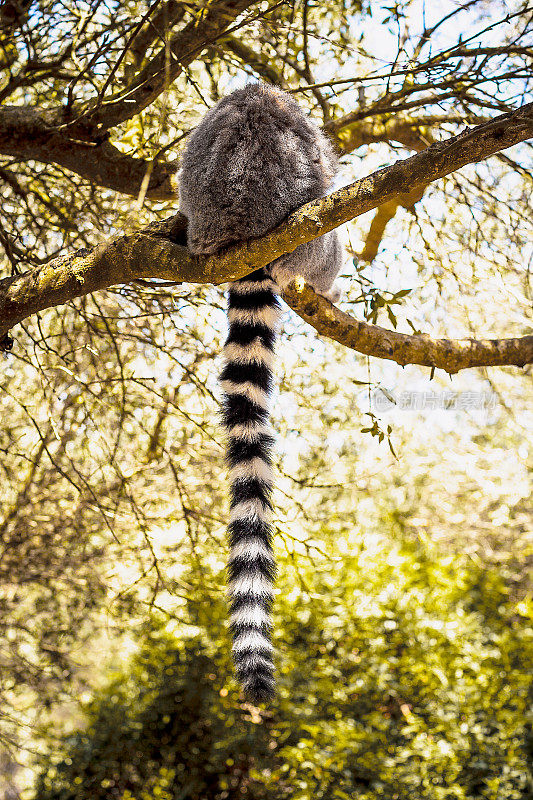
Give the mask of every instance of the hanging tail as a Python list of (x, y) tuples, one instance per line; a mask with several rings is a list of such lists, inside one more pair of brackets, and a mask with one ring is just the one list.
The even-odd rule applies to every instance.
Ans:
[(273, 483), (271, 451), (274, 442), (269, 423), (269, 411), (272, 386), (272, 367), (277, 324), (281, 311), (276, 292), (277, 286), (262, 268), (232, 284), (230, 288), (228, 307), (229, 333), (224, 350), (226, 363), (220, 378), (224, 393), (223, 406), (223, 422), (228, 435), (227, 459), (230, 470), (229, 577), (229, 595), (231, 603), (231, 628), (233, 635), (233, 652), (237, 675), (247, 698), (255, 702), (271, 698), (274, 690), (273, 648), (271, 642), (271, 611), (273, 599), (273, 582), (276, 572), (272, 548), (271, 503), (270, 499)]

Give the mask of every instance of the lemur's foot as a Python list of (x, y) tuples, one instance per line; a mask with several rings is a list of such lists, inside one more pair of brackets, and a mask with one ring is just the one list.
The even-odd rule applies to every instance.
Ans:
[(340, 299), (342, 295), (342, 291), (337, 284), (333, 284), (333, 286), (326, 292), (320, 293), (333, 304), (337, 303)]

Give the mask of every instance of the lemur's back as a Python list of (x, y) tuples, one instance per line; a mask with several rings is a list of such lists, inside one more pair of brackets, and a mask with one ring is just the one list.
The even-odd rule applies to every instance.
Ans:
[(212, 253), (232, 243), (260, 236), (275, 227), (295, 209), (324, 193), (333, 175), (336, 160), (329, 142), (307, 119), (298, 105), (287, 94), (261, 84), (254, 84), (225, 97), (207, 114), (191, 136), (182, 160), (182, 174), (187, 180), (180, 180), (180, 207), (191, 222), (188, 231), (189, 249), (197, 253)]
[[(301, 246), (230, 285), (228, 309), (229, 333), (224, 349), (225, 365), (220, 377), (224, 393), (222, 415), (227, 437), (226, 458), (230, 469), (229, 582), (233, 652), (239, 679), (248, 698), (255, 701), (271, 697), (274, 688), (272, 646), (270, 637), (275, 565), (272, 548), (271, 501), (273, 478), (271, 451), (274, 440), (269, 423), (274, 346), (280, 311), (277, 295), (279, 288), (300, 274), (320, 292), (329, 292), (340, 267), (340, 249), (335, 230)], [(336, 160), (330, 144), (287, 93), (262, 85), (252, 85), (225, 97), (206, 115), (187, 142), (180, 173), (180, 208), (188, 218), (188, 246), (192, 252), (210, 254), (232, 244), (260, 236), (280, 224), (293, 210), (324, 193), (333, 176)]]

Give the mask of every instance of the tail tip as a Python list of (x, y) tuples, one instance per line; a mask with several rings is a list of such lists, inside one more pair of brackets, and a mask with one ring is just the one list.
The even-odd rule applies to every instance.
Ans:
[(248, 675), (246, 681), (242, 682), (245, 699), (255, 704), (262, 702), (267, 702), (273, 699), (275, 695), (275, 684), (273, 675), (266, 675), (264, 672), (259, 674)]

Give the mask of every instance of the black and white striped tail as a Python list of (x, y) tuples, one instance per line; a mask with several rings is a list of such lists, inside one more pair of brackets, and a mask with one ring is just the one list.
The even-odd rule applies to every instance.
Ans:
[(262, 270), (258, 270), (231, 285), (228, 306), (229, 333), (224, 350), (226, 364), (220, 377), (224, 393), (223, 420), (228, 436), (227, 459), (230, 470), (231, 495), (229, 533), (229, 595), (231, 603), (231, 627), (233, 635), (233, 653), (238, 677), (247, 698), (253, 701), (266, 700), (274, 694), (274, 671), (270, 613), (273, 599), (273, 582), (276, 571), (272, 549), (271, 504), (270, 498), (273, 482), (271, 451), (274, 442), (269, 423), (269, 407), (272, 388), (272, 367), (277, 323), (281, 312), (274, 281)]

